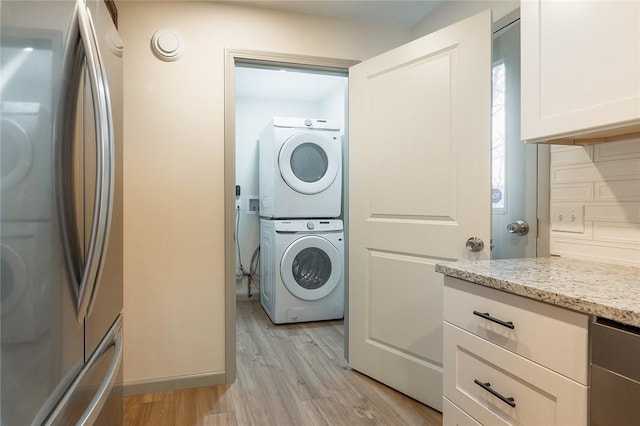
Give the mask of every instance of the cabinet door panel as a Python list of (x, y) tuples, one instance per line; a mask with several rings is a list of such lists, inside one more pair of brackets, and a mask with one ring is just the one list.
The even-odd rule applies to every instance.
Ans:
[[(536, 0), (521, 3), (522, 28), (522, 139), (528, 141), (551, 139), (621, 127), (628, 127), (627, 133), (640, 131), (640, 2), (628, 1), (587, 1), (581, 2)], [(613, 135), (622, 131), (611, 130), (600, 135)]]
[(481, 424), (476, 421), (471, 417), (450, 401), (445, 397), (443, 399), (443, 426), (481, 426)]

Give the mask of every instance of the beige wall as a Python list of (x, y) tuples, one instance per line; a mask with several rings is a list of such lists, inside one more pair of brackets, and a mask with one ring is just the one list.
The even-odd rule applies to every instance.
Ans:
[[(122, 1), (118, 3), (121, 35), (125, 43), (124, 77), (125, 85), (125, 116), (124, 120), (125, 156), (125, 249), (125, 337), (124, 384), (142, 384), (159, 380), (170, 380), (224, 372), (224, 340), (225, 318), (223, 181), (224, 173), (224, 48), (246, 49), (362, 60), (404, 43), (411, 38), (411, 30), (398, 27), (384, 27), (328, 18), (264, 11), (210, 2)], [(155, 31), (171, 28), (184, 37), (185, 55), (176, 62), (167, 63), (156, 59), (150, 51), (150, 40)]]

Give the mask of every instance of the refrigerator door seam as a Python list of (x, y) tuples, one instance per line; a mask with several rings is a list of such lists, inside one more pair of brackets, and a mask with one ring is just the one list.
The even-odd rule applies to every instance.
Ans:
[(105, 379), (101, 384), (88, 407), (78, 421), (76, 425), (90, 425), (94, 423), (111, 391), (117, 378), (118, 372), (122, 362), (122, 316), (119, 315), (112, 327), (88, 361), (82, 369), (49, 417), (43, 425), (49, 426), (58, 424), (60, 415), (64, 413), (64, 409), (71, 403), (74, 392), (79, 386), (83, 379), (107, 350), (114, 345), (114, 354), (106, 374)]

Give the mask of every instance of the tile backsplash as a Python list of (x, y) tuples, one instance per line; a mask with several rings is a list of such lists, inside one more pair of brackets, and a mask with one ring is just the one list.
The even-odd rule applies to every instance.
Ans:
[(550, 254), (621, 264), (640, 266), (640, 137), (621, 141), (585, 146), (551, 146), (550, 186), (550, 213), (551, 221)]

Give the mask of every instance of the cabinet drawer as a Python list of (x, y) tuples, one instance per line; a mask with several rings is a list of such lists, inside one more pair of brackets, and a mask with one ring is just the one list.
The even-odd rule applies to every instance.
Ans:
[(471, 417), (450, 401), (445, 397), (443, 399), (443, 426), (483, 426), (476, 421)]
[[(447, 276), (445, 280), (444, 299), (444, 320), (476, 335), (568, 377), (587, 386), (588, 370), (588, 316), (586, 315), (491, 288), (485, 287)], [(473, 313), (489, 314), (490, 318), (513, 324), (512, 329)]]
[[(561, 426), (586, 425), (587, 417), (587, 387), (569, 379), (448, 323), (444, 322), (444, 396), (483, 425), (504, 425)], [(502, 395), (504, 401), (497, 395)]]

